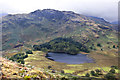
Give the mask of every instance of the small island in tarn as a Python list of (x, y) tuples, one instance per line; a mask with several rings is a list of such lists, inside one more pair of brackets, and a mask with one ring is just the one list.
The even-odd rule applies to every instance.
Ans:
[(84, 52), (89, 53), (89, 52), (88, 48), (84, 45), (80, 43), (75, 41), (71, 38), (63, 38), (59, 37), (59, 38), (54, 39), (46, 43), (39, 45), (35, 45), (33, 46), (34, 50), (37, 50), (51, 52), (55, 52), (59, 53), (57, 52), (62, 53), (66, 53), (74, 55), (79, 53), (80, 51)]

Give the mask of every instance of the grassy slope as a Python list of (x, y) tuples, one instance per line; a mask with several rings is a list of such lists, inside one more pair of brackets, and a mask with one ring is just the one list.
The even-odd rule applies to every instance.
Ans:
[[(3, 17), (3, 49), (12, 48), (16, 45), (14, 44), (23, 43), (24, 40), (24, 44), (26, 47), (26, 44), (30, 45), (30, 46), (34, 44), (39, 44), (47, 42), (55, 38), (60, 37), (73, 37), (75, 40), (81, 42), (79, 43), (84, 43), (87, 45), (85, 46), (90, 46), (94, 43), (95, 44), (99, 42), (101, 43), (105, 46), (107, 41), (112, 41), (116, 44), (117, 40), (116, 40), (117, 38), (115, 34), (117, 32), (113, 30), (111, 32), (110, 29), (103, 29), (109, 26), (109, 28), (114, 25), (112, 25), (110, 24), (105, 22), (104, 20), (97, 18), (87, 17), (83, 15), (79, 15), (73, 12), (63, 12), (54, 10), (45, 10), (46, 12), (44, 13), (44, 11), (37, 11), (39, 13), (33, 12), (33, 14), (24, 14), (8, 15), (5, 17)], [(57, 20), (58, 16), (55, 16), (55, 19), (51, 17), (52, 16), (56, 15), (60, 15), (61, 17), (61, 12), (63, 17), (62, 19), (58, 19)], [(41, 15), (40, 12), (42, 12), (45, 14), (46, 14), (47, 11), (47, 16), (39, 16)], [(54, 14), (51, 15), (50, 11), (53, 11)], [(60, 14), (56, 14), (57, 13), (55, 12), (60, 12)], [(100, 26), (104, 27), (102, 28), (98, 27)], [(99, 36), (99, 38), (96, 38), (96, 36)], [(87, 43), (85, 42), (89, 40), (89, 42)], [(50, 18), (46, 17), (49, 16), (52, 18)], [(108, 36), (108, 38), (104, 37), (107, 36)], [(102, 35), (105, 34), (105, 36)], [(112, 45), (113, 44), (109, 45), (112, 46)], [(109, 34), (111, 33), (112, 35)]]
[[(75, 74), (73, 73), (81, 71), (80, 74), (84, 74), (84, 72), (87, 73), (84, 71), (88, 71), (92, 69), (96, 69), (96, 67), (98, 68), (105, 67), (103, 68), (108, 67), (109, 67), (113, 65), (117, 65), (117, 60), (114, 58), (106, 56), (100, 54), (96, 54), (92, 53), (89, 55), (92, 56), (95, 60), (96, 58), (96, 63), (91, 63), (77, 64), (69, 64), (61, 63), (53, 61), (50, 60), (44, 57), (45, 55), (46, 54), (40, 51), (33, 51), (34, 54), (33, 55), (29, 55), (29, 57), (25, 59), (25, 63), (28, 64), (35, 66), (39, 68), (42, 68), (47, 69), (48, 66), (52, 66), (52, 68), (58, 71), (63, 70), (66, 72), (64, 73), (71, 73)], [(84, 70), (87, 69), (89, 70)]]

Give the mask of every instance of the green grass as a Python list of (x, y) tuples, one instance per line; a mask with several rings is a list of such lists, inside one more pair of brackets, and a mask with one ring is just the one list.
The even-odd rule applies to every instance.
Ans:
[[(107, 72), (108, 72), (112, 69), (109, 67), (102, 67), (103, 70)], [(119, 73), (119, 70), (117, 69), (115, 69), (116, 73)]]
[[(28, 55), (28, 58), (25, 59), (25, 64), (29, 64), (29, 65), (37, 67), (37, 68), (48, 69), (48, 66), (52, 66), (52, 69), (59, 71), (64, 70), (65, 73), (69, 73), (73, 74), (73, 73), (78, 71), (82, 71), (84, 72), (77, 73), (77, 75), (81, 76), (85, 76), (85, 74), (90, 72), (92, 70), (104, 68), (102, 69), (105, 70), (107, 72), (111, 69), (110, 67), (106, 67), (106, 65), (107, 63), (111, 63), (111, 65), (115, 65), (112, 63), (111, 62), (111, 61), (108, 62), (109, 61), (105, 62), (107, 61), (103, 59), (109, 56), (106, 56), (98, 54), (91, 54), (93, 53), (89, 54), (95, 58), (95, 59), (99, 59), (95, 62), (97, 63), (90, 63), (78, 64), (69, 64), (61, 63), (49, 60), (50, 59), (45, 58), (45, 53), (41, 51), (33, 51), (33, 54)], [(83, 69), (89, 69), (86, 71), (84, 71), (85, 70)], [(115, 71), (118, 72), (118, 70)], [(103, 60), (98, 60), (101, 59)], [(102, 67), (101, 65), (102, 63)], [(97, 67), (96, 65), (97, 64)], [(99, 66), (101, 67), (98, 67)]]
[(70, 70), (66, 70), (65, 68), (64, 72), (67, 73), (71, 73), (71, 74), (76, 71)]
[(111, 68), (109, 67), (102, 67), (103, 70), (107, 72), (109, 72)]
[(70, 64), (66, 66), (75, 67), (82, 67), (84, 65), (74, 64)]
[(78, 74), (78, 76), (85, 76), (85, 72), (84, 74)]

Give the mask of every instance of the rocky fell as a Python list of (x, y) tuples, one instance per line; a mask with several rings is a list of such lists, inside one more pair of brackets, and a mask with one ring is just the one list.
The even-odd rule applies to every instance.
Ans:
[[(114, 28), (114, 25), (106, 21), (102, 18), (87, 16), (79, 14), (69, 11), (61, 11), (50, 9), (45, 9), (43, 10), (37, 10), (28, 14), (16, 14), (14, 15), (10, 14), (2, 18), (3, 42), (3, 48), (4, 50), (13, 48), (17, 48), (15, 47), (17, 44), (17, 47), (22, 46), (24, 45), (22, 44), (27, 44), (31, 45), (44, 43), (56, 38), (61, 37), (70, 37), (74, 39), (74, 40), (83, 44), (87, 46), (88, 47), (92, 47), (97, 46), (97, 44), (101, 43), (101, 44), (104, 49), (108, 49), (109, 46), (110, 48), (114, 45), (117, 46), (117, 32)], [(23, 45), (20, 45), (21, 44)]]

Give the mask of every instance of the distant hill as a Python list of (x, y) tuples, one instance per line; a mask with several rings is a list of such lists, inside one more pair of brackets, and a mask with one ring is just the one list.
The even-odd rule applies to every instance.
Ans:
[[(17, 14), (11, 15), (13, 14), (8, 14), (8, 15), (3, 17), (2, 25), (3, 31), (3, 35), (2, 33), (3, 39), (3, 50), (10, 49), (11, 49), (18, 45), (19, 48), (19, 44), (30, 45), (38, 44), (42, 44), (51, 40), (59, 37), (63, 37), (67, 38), (70, 37), (74, 39), (76, 41), (83, 44), (88, 47), (90, 47), (94, 45), (96, 46), (99, 42), (100, 43), (105, 46), (102, 48), (108, 48), (108, 46), (112, 46), (113, 44), (117, 45), (117, 31), (114, 29), (115, 25), (111, 24), (103, 19), (102, 18), (90, 17), (70, 11), (60, 11), (52, 9), (45, 9), (41, 10), (37, 10), (32, 12), (28, 14)], [(111, 44), (108, 44), (109, 43)]]
[(5, 16), (9, 13), (0, 13), (0, 17)]
[(111, 22), (111, 24), (118, 24), (118, 21), (113, 21), (115, 22)]

